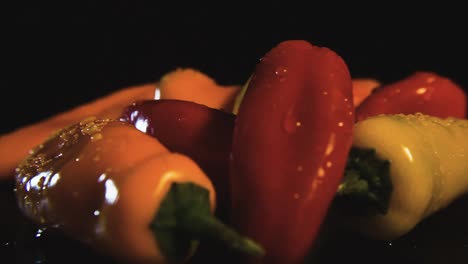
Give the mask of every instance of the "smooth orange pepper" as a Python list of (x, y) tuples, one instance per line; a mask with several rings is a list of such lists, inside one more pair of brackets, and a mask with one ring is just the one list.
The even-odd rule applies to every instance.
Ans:
[(27, 126), (19, 128), (7, 134), (0, 135), (0, 178), (13, 176), (15, 166), (24, 159), (32, 148), (40, 144), (51, 135), (60, 129), (80, 121), (90, 115), (97, 116), (101, 118), (117, 118), (121, 113), (122, 109), (136, 100), (141, 99), (150, 99), (154, 97), (155, 84), (144, 85), (126, 88), (83, 105), (74, 108), (70, 110), (53, 116), (49, 118)]
[(371, 78), (355, 78), (352, 80), (353, 88), (353, 103), (355, 107), (361, 104), (361, 102), (371, 94), (373, 90), (380, 86), (381, 86), (381, 84), (378, 80)]
[(41, 143), (55, 132), (64, 127), (74, 123), (78, 122), (88, 116), (95, 116), (101, 118), (115, 118), (119, 116), (125, 107), (138, 100), (147, 99), (175, 99), (193, 101), (207, 106), (212, 108), (223, 109), (230, 112), (236, 92), (238, 91), (238, 87), (234, 86), (221, 86), (208, 76), (198, 71), (189, 68), (187, 69), (178, 69), (170, 72), (163, 76), (157, 83), (134, 86), (125, 88), (93, 101), (56, 115), (49, 118), (27, 126), (19, 128), (7, 134), (0, 135), (0, 178), (11, 177), (17, 164), (26, 157), (29, 151), (34, 147)]
[[(151, 227), (163, 201), (174, 183), (190, 183), (202, 188), (207, 192), (207, 212), (196, 211), (189, 215), (200, 213), (203, 220), (217, 221), (210, 218), (215, 208), (215, 191), (211, 182), (194, 161), (184, 155), (170, 152), (156, 139), (138, 130), (130, 124), (115, 120), (88, 118), (61, 131), (34, 150), (32, 154), (19, 165), (15, 179), (17, 201), (22, 212), (28, 217), (42, 227), (58, 227), (66, 234), (83, 242), (95, 249), (130, 263), (168, 263), (170, 258), (175, 257), (180, 260), (191, 256), (192, 250), (181, 256), (168, 255), (160, 243), (171, 232), (171, 228), (185, 219), (178, 219), (185, 207), (177, 207), (177, 201), (171, 201), (176, 211), (173, 216), (178, 220), (167, 226), (162, 223), (157, 223), (168, 229), (161, 241)], [(173, 240), (169, 240), (169, 246), (181, 240), (188, 239), (196, 241), (199, 237), (190, 237), (185, 233), (179, 236), (185, 226), (175, 232)], [(190, 225), (196, 220), (189, 220)]]
[(192, 101), (213, 108), (223, 110), (231, 113), (235, 98), (241, 87), (238, 85), (228, 85), (226, 86), (218, 84), (215, 80), (203, 73), (194, 69), (188, 68), (179, 68), (163, 76), (160, 81), (156, 91), (156, 97), (162, 99), (174, 99)]

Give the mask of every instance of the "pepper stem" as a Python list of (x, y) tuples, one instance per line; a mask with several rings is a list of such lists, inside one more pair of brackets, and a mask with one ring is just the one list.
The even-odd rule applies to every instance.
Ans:
[(382, 160), (378, 158), (374, 149), (358, 148), (353, 147), (349, 154), (345, 170), (345, 174), (343, 179), (337, 190), (336, 202), (340, 205), (351, 209), (351, 211), (356, 213), (381, 214), (385, 214), (388, 210), (391, 193), (393, 188), (390, 176), (390, 162), (386, 160)]
[(192, 255), (200, 241), (211, 243), (221, 243), (230, 249), (240, 253), (249, 255), (260, 256), (264, 254), (263, 248), (248, 238), (242, 236), (212, 215), (210, 207), (209, 193), (208, 190), (192, 183), (173, 183), (169, 191), (162, 202), (158, 211), (150, 226), (160, 247), (164, 255), (171, 261), (179, 262), (184, 260)]
[(205, 239), (214, 242), (221, 242), (226, 245), (231, 249), (237, 252), (255, 256), (260, 256), (264, 254), (264, 250), (256, 243), (250, 239), (242, 236), (232, 229), (211, 215), (194, 214), (188, 217), (182, 228), (201, 240)]

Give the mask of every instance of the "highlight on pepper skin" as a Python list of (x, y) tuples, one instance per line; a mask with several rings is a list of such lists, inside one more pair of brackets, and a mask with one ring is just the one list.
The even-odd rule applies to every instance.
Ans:
[[(40, 225), (60, 226), (70, 237), (89, 243), (98, 250), (117, 258), (162, 262), (170, 260), (187, 261), (194, 256), (203, 235), (212, 240), (220, 239), (234, 250), (253, 256), (252, 262), (298, 263), (307, 250), (314, 245), (317, 233), (334, 196), (347, 198), (365, 193), (365, 204), (356, 211), (372, 209), (375, 217), (361, 219), (353, 228), (373, 239), (390, 241), (408, 233), (421, 221), (445, 207), (468, 190), (466, 176), (466, 120), (438, 119), (437, 116), (454, 116), (462, 119), (466, 114), (466, 96), (460, 87), (449, 79), (432, 72), (416, 72), (404, 79), (386, 85), (373, 78), (351, 78), (344, 62), (329, 49), (311, 46), (304, 41), (286, 41), (279, 46), (289, 55), (267, 54), (242, 88), (238, 85), (221, 85), (212, 78), (194, 69), (180, 68), (166, 74), (155, 83), (127, 88), (37, 123), (0, 136), (0, 176), (12, 176), (16, 165), (16, 193), (20, 210)], [(232, 221), (250, 237), (244, 237), (212, 217), (221, 206), (225, 216), (233, 208)], [(171, 224), (165, 225), (167, 218), (176, 219), (183, 230), (193, 232), (195, 239), (171, 239), (174, 234)], [(315, 55), (322, 52), (326, 55), (318, 70), (305, 77), (297, 73), (317, 63)], [(383, 173), (373, 186), (374, 175), (359, 178), (355, 171), (371, 168)], [(179, 206), (192, 209), (183, 214), (172, 215)], [(291, 183), (291, 175), (300, 177), (306, 174), (312, 177)], [(352, 173), (347, 174), (350, 167), (347, 163), (343, 174), (337, 173), (345, 166), (346, 158), (352, 163)], [(295, 64), (295, 59), (303, 55), (310, 63)], [(410, 113), (423, 112), (431, 115), (393, 115), (389, 113)], [(284, 214), (277, 212), (278, 208), (299, 210)], [(304, 200), (318, 202), (312, 207)], [(350, 224), (352, 217), (347, 216), (344, 220)], [(199, 234), (200, 230), (209, 230), (206, 234)], [(256, 258), (266, 253), (267, 258)], [(329, 75), (331, 69), (339, 71)], [(87, 118), (90, 114), (99, 118)], [(277, 223), (281, 228), (272, 228)]]
[[(341, 184), (352, 184), (341, 188), (351, 187), (347, 190), (342, 190), (338, 194), (341, 204), (349, 207), (342, 216), (344, 220), (343, 224), (363, 235), (375, 240), (392, 241), (406, 234), (416, 227), (420, 222), (439, 211), (445, 208), (455, 200), (468, 193), (468, 179), (466, 175), (468, 160), (468, 119), (442, 118), (417, 113), (417, 114), (401, 114), (373, 116), (356, 123), (353, 138), (353, 151), (358, 155), (350, 155), (350, 159), (355, 165), (346, 168), (345, 179)], [(346, 203), (356, 194), (360, 196), (360, 202), (350, 206)], [(384, 209), (374, 210), (375, 205), (383, 205)], [(362, 191), (358, 192), (357, 182), (368, 184), (360, 184)], [(373, 155), (373, 159), (369, 159), (366, 153)], [(370, 194), (369, 198), (365, 198), (366, 192)], [(374, 183), (385, 183), (378, 186)]]
[[(247, 263), (301, 263), (313, 243), (341, 179), (348, 151), (351, 146), (354, 111), (352, 96), (352, 80), (345, 62), (332, 50), (315, 46), (306, 41), (294, 40), (280, 43), (262, 57), (255, 69), (238, 109), (234, 131), (231, 163), (232, 173), (231, 182), (232, 206), (231, 210), (232, 222), (239, 230), (265, 246), (266, 254), (263, 259), (249, 259)], [(332, 148), (326, 146), (341, 146)]]
[(449, 78), (433, 72), (417, 71), (400, 80), (380, 86), (378, 89), (373, 90), (372, 95), (363, 100), (356, 109), (356, 120), (359, 121), (375, 115), (384, 114), (414, 114), (418, 112), (444, 118), (450, 117), (465, 118), (467, 109), (467, 95), (461, 86), (456, 83)]
[(211, 180), (217, 192), (217, 204), (216, 215), (222, 219), (227, 220), (230, 196), (229, 191), (229, 162), (232, 145), (232, 138), (235, 122), (235, 115), (230, 113), (191, 101), (171, 99), (161, 99), (159, 100), (143, 100), (133, 103), (124, 109), (120, 119), (133, 125), (141, 131), (157, 139), (171, 151), (187, 155), (198, 164)]
[(230, 86), (224, 86), (216, 83), (215, 80), (203, 73), (194, 69), (184, 68), (169, 72), (154, 83), (149, 83), (123, 88), (117, 91), (48, 118), (26, 126), (18, 128), (6, 134), (0, 135), (0, 178), (7, 178), (13, 175), (15, 166), (26, 157), (31, 149), (40, 144), (55, 132), (62, 128), (80, 121), (89, 116), (95, 116), (101, 118), (115, 118), (119, 117), (124, 108), (134, 102), (139, 100), (160, 99), (172, 99), (189, 100), (217, 109), (224, 109), (229, 113), (233, 104), (234, 94), (238, 91), (239, 87), (234, 85)]
[(18, 205), (22, 213), (41, 227), (58, 228), (71, 238), (82, 242), (97, 251), (131, 263), (167, 263), (184, 261), (191, 256), (200, 241), (221, 243), (235, 252), (257, 256), (263, 255), (263, 248), (248, 238), (241, 236), (234, 230), (213, 216), (216, 204), (215, 190), (210, 180), (193, 160), (184, 155), (171, 152), (156, 139), (138, 130), (130, 124), (116, 120), (89, 118), (79, 123), (63, 129), (38, 147), (18, 167), (15, 177), (15, 193)]

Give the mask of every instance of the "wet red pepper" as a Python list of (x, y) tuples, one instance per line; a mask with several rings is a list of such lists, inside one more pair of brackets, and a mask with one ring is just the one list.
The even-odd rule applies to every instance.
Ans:
[(356, 117), (358, 122), (368, 117), (383, 114), (396, 114), (400, 113), (407, 114), (412, 114), (418, 112), (443, 118), (450, 117), (466, 118), (467, 98), (463, 88), (448, 78), (432, 72), (424, 72), (420, 71), (412, 74), (403, 79), (380, 87), (374, 90), (356, 109)]
[(181, 153), (193, 159), (209, 177), (215, 188), (217, 197), (217, 204), (216, 215), (223, 220), (227, 220), (227, 208), (229, 204), (229, 160), (232, 144), (232, 138), (235, 120), (235, 115), (190, 101), (170, 99), (163, 99), (159, 100), (142, 100), (134, 103), (125, 108), (120, 119), (132, 124), (141, 131), (156, 138), (167, 148), (171, 151)]
[(238, 112), (233, 139), (231, 186), (232, 212), (232, 223), (240, 230), (262, 244), (266, 251), (265, 257), (255, 262), (290, 264), (301, 263), (312, 246), (342, 177), (347, 157), (352, 141), (352, 128), (355, 119), (352, 92), (352, 81), (347, 66), (341, 57), (328, 48), (315, 46), (306, 41), (298, 40), (283, 41), (267, 53), (257, 65)]

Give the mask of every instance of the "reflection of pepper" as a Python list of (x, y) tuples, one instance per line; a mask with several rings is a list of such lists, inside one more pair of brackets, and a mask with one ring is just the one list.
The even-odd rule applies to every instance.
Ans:
[(257, 66), (239, 108), (233, 138), (231, 190), (233, 223), (243, 232), (261, 243), (266, 248), (265, 263), (300, 263), (312, 245), (332, 199), (342, 178), (343, 171), (351, 144), (354, 115), (351, 78), (346, 64), (336, 53), (326, 48), (314, 46), (305, 41), (293, 40), (280, 43), (263, 57)]
[(466, 95), (461, 87), (449, 79), (432, 72), (417, 72), (396, 82), (382, 86), (374, 90), (356, 109), (356, 117), (358, 121), (362, 120), (368, 117), (383, 114), (413, 114), (418, 112), (442, 118), (451, 117), (465, 118), (466, 114), (467, 100)]
[(16, 182), (16, 193), (19, 206), (23, 213), (42, 226), (59, 227), (67, 234), (109, 254), (136, 263), (164, 263), (169, 260), (182, 260), (187, 258), (200, 238), (222, 239), (235, 249), (249, 253), (261, 253), (260, 249), (252, 242), (241, 237), (211, 216), (215, 203), (215, 192), (210, 181), (196, 164), (184, 155), (171, 153), (155, 139), (145, 134), (126, 123), (118, 121), (90, 119), (64, 129), (35, 150), (17, 169)]
[(160, 100), (148, 100), (136, 102), (124, 109), (121, 120), (130, 123), (143, 132), (156, 138), (171, 151), (185, 154), (194, 160), (209, 177), (215, 188), (217, 195), (217, 216), (226, 218), (229, 201), (229, 159), (231, 150), (235, 116), (230, 113), (208, 107), (194, 102), (178, 100), (162, 99)]

